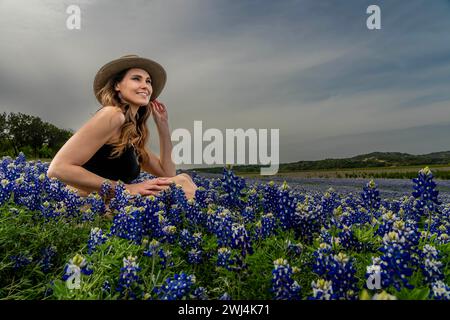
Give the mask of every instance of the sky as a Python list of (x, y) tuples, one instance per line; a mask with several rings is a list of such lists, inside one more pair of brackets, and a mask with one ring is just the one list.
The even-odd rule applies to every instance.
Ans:
[[(402, 152), (418, 154), (450, 150), (450, 18), (450, 0), (391, 0), (387, 1), (343, 0), (132, 0), (128, 1), (96, 0), (69, 1), (49, 0), (0, 0), (0, 112), (19, 112), (34, 115), (61, 128), (77, 130), (92, 116), (99, 106), (92, 92), (92, 83), (98, 69), (107, 62), (127, 54), (136, 54), (158, 61), (167, 71), (167, 84), (159, 98), (168, 108), (170, 129), (185, 128), (193, 132), (194, 121), (203, 121), (203, 129), (216, 128), (222, 131), (235, 128), (279, 129), (279, 159), (281, 163), (330, 158), (343, 158), (371, 152)], [(381, 30), (369, 30), (366, 25), (368, 5), (377, 4), (381, 10)], [(81, 29), (67, 29), (66, 22), (69, 15), (66, 10), (72, 4), (80, 7)], [(150, 148), (156, 153), (160, 152), (154, 121), (150, 119), (148, 123), (151, 135)]]

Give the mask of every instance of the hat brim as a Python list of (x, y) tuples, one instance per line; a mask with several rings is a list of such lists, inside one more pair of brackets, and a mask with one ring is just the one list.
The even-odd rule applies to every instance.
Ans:
[(122, 71), (131, 68), (139, 68), (148, 72), (151, 78), (153, 91), (150, 100), (153, 101), (160, 95), (165, 85), (167, 78), (166, 72), (160, 64), (150, 59), (139, 57), (129, 57), (125, 58), (121, 58), (111, 61), (100, 68), (95, 77), (93, 85), (94, 93), (98, 101), (101, 102), (97, 94), (110, 78)]

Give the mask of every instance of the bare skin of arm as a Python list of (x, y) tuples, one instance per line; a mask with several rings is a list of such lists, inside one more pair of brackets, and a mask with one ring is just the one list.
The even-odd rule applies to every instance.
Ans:
[[(82, 165), (88, 161), (102, 145), (104, 145), (112, 136), (120, 131), (122, 126), (125, 121), (125, 117), (121, 111), (117, 108), (108, 106), (101, 109), (67, 141), (55, 156), (50, 164), (47, 174), (49, 178), (54, 177), (67, 184), (81, 190), (81, 195), (96, 191), (100, 191), (101, 186), (105, 179), (83, 168)], [(117, 183), (113, 182), (114, 186)]]

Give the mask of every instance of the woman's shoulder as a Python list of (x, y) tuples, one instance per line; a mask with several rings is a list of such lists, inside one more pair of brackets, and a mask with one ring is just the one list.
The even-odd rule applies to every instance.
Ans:
[(111, 105), (104, 105), (106, 106), (101, 106), (96, 112), (96, 113), (101, 112), (115, 113), (119, 113), (123, 114), (123, 112), (121, 108), (117, 106)]
[(124, 114), (120, 108), (116, 106), (102, 106), (101, 108), (97, 110), (96, 114), (104, 116), (108, 118), (112, 121), (117, 124), (123, 125), (124, 124), (126, 119)]

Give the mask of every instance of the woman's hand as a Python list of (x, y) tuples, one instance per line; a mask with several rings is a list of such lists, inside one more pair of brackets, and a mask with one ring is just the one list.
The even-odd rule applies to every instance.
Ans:
[(160, 192), (169, 188), (172, 183), (174, 183), (173, 179), (166, 178), (155, 178), (138, 183), (134, 184), (129, 184), (125, 185), (126, 190), (127, 190), (133, 195), (139, 194), (143, 196), (152, 195), (157, 196)]
[(155, 100), (150, 102), (153, 118), (156, 124), (159, 125), (166, 125), (168, 122), (168, 116), (167, 109), (164, 104), (155, 99)]

